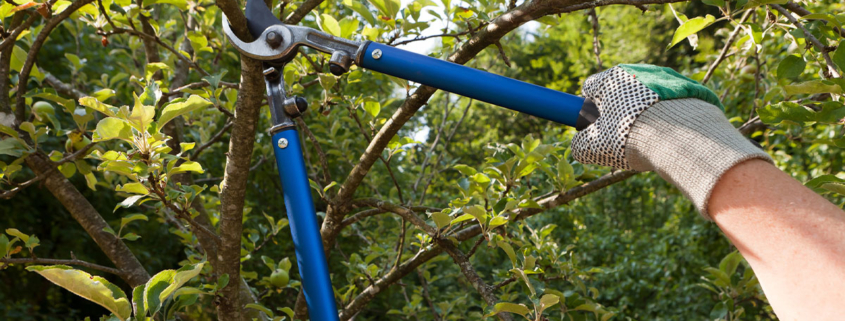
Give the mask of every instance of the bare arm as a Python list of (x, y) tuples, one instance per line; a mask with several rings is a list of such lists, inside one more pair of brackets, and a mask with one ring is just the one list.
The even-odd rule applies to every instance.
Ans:
[(729, 169), (716, 185), (710, 199), (710, 215), (751, 265), (776, 313), (781, 320), (841, 320), (845, 306), (845, 212), (801, 184), (766, 161), (760, 160), (750, 160)]

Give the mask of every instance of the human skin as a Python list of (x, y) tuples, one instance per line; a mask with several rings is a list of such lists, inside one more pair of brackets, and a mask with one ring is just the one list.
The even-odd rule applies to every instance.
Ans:
[(709, 212), (712, 218), (741, 253), (753, 269), (772, 307), (780, 320), (842, 320), (845, 316), (845, 212), (771, 164), (762, 160), (748, 160), (728, 170), (715, 186), (709, 201)]

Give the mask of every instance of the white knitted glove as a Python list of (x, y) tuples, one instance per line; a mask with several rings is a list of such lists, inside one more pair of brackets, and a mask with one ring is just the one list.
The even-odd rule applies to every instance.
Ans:
[(730, 168), (746, 160), (757, 158), (771, 161), (769, 155), (755, 146), (732, 126), (719, 108), (709, 101), (718, 103), (718, 98), (709, 90), (667, 68), (644, 65), (621, 65), (590, 77), (584, 83), (582, 94), (596, 104), (600, 114), (595, 122), (577, 134), (572, 141), (572, 156), (581, 163), (605, 165), (620, 169), (630, 169), (638, 171), (655, 171), (662, 177), (677, 187), (692, 201), (700, 213), (708, 220), (707, 203), (713, 188), (721, 176)]

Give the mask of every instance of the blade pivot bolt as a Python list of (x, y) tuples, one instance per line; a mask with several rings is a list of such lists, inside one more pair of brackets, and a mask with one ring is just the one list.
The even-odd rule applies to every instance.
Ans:
[(267, 43), (270, 47), (274, 49), (278, 47), (282, 44), (283, 40), (281, 35), (274, 31), (270, 31), (265, 37), (265, 39)]

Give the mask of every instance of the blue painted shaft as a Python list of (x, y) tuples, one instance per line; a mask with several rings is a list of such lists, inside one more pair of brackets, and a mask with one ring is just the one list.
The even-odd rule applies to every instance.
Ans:
[[(275, 133), (272, 140), (274, 147), (277, 165), (283, 188), (284, 200), (296, 253), (298, 267), (302, 280), (310, 318), (312, 320), (337, 321), (338, 316), (327, 264), (324, 252), (317, 219), (301, 149), (301, 144), (296, 130), (288, 129)], [(283, 138), (287, 140), (286, 148), (280, 148), (278, 141)]]
[[(442, 60), (414, 53), (382, 44), (371, 42), (367, 47), (361, 62), (362, 67), (382, 73), (398, 77), (468, 97), (571, 126), (575, 125), (584, 102), (584, 98), (509, 78)], [(381, 50), (381, 58), (375, 59), (371, 53), (376, 50)]]

